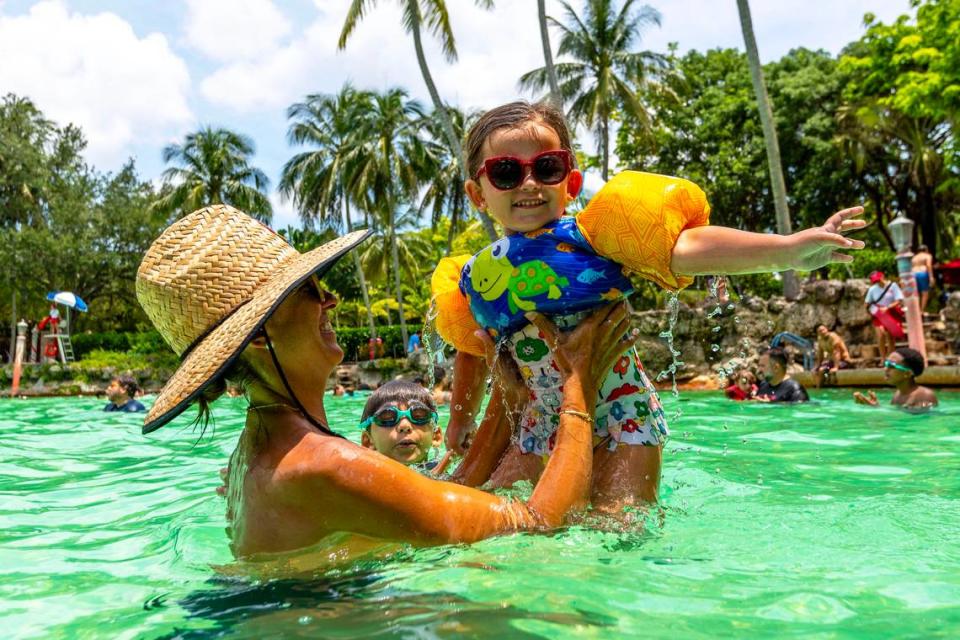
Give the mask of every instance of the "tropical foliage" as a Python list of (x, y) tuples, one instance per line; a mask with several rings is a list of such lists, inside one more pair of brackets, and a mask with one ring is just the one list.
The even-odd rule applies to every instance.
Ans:
[[(862, 275), (866, 269), (890, 264), (892, 246), (885, 226), (900, 211), (917, 221), (917, 239), (929, 245), (938, 259), (954, 258), (960, 249), (960, 156), (957, 133), (960, 86), (960, 15), (956, 0), (914, 0), (911, 14), (886, 25), (867, 15), (864, 35), (837, 55), (800, 48), (762, 66), (773, 113), (793, 227), (819, 225), (827, 213), (862, 201), (873, 225), (861, 234), (872, 248), (848, 271), (837, 267), (831, 275)], [(295, 247), (305, 251), (349, 229), (370, 228), (374, 238), (324, 275), (326, 284), (342, 298), (333, 320), (358, 352), (365, 337), (379, 333), (402, 345), (412, 326), (419, 326), (430, 314), (429, 278), (441, 256), (476, 252), (489, 241), (489, 230), (470, 210), (462, 188), (459, 142), (476, 115), (442, 102), (432, 86), (433, 109), (425, 108), (400, 87), (378, 92), (345, 86), (334, 94), (310, 94), (288, 109), (290, 154), (278, 182), (278, 192), (298, 210), (303, 227), (281, 230)], [(44, 293), (68, 288), (82, 295), (96, 312), (77, 318), (75, 328), (135, 337), (150, 328), (134, 299), (133, 280), (140, 258), (158, 232), (173, 219), (208, 202), (224, 201), (268, 221), (271, 213), (267, 177), (253, 165), (253, 143), (240, 133), (214, 128), (201, 129), (163, 151), (169, 166), (160, 190), (139, 177), (132, 161), (115, 174), (103, 174), (83, 161), (84, 136), (76, 126), (53, 123), (27, 98), (9, 95), (0, 102), (0, 260), (0, 316), (9, 324), (14, 303), (19, 316), (36, 319), (45, 313)], [(684, 176), (703, 186), (711, 199), (713, 222), (756, 231), (774, 231), (776, 224), (764, 139), (746, 55), (733, 49), (652, 54), (639, 48), (644, 29), (658, 24), (656, 11), (633, 0), (586, 0), (581, 4), (564, 4), (560, 19), (528, 11), (531, 29), (549, 22), (558, 38), (554, 67), (563, 104), (571, 119), (589, 129), (598, 145), (596, 156), (578, 154), (580, 168), (604, 174), (630, 168)], [(405, 27), (422, 57), (422, 30), (439, 40), (449, 62), (456, 59), (447, 3), (440, 0), (401, 0)], [(378, 2), (374, 0), (353, 0), (343, 26), (342, 44)], [(520, 85), (542, 98), (550, 89), (548, 66), (523, 75)], [(771, 292), (778, 282), (760, 276), (737, 278), (737, 287)], [(91, 338), (90, 349), (113, 343)], [(429, 78), (425, 56), (420, 71)]]
[(252, 140), (245, 136), (228, 130), (207, 127), (187, 136), (183, 144), (171, 144), (162, 151), (164, 163), (179, 165), (168, 168), (163, 175), (167, 190), (153, 205), (154, 210), (168, 215), (183, 216), (208, 204), (229, 204), (266, 223), (272, 219), (272, 206), (264, 193), (270, 182), (262, 171), (248, 164), (255, 150)]

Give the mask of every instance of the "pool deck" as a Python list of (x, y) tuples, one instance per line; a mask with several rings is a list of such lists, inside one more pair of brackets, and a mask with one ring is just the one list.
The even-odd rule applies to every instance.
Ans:
[[(823, 388), (834, 387), (863, 387), (886, 386), (883, 368), (864, 368), (841, 370), (836, 372), (836, 382), (832, 384), (825, 384)], [(935, 365), (927, 367), (922, 375), (916, 379), (920, 384), (937, 387), (960, 387), (960, 366), (954, 365), (949, 366)], [(791, 376), (805, 386), (810, 387), (816, 386), (813, 371), (801, 371)]]

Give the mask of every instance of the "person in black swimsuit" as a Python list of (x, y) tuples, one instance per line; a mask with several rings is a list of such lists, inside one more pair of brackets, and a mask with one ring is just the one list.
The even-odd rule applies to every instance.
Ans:
[(771, 402), (783, 402), (792, 403), (809, 401), (809, 397), (805, 389), (802, 385), (787, 374), (787, 357), (785, 351), (781, 348), (771, 348), (761, 356), (760, 366), (764, 373), (764, 380), (760, 383), (757, 393), (756, 400)]

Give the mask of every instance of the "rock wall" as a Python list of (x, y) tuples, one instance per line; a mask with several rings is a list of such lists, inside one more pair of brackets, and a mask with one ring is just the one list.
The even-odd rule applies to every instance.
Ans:
[[(677, 368), (677, 379), (684, 382), (699, 376), (717, 377), (717, 373), (743, 362), (754, 367), (761, 352), (777, 333), (786, 331), (815, 342), (816, 328), (821, 323), (837, 331), (844, 339), (854, 358), (860, 357), (860, 345), (873, 345), (875, 341), (871, 320), (863, 302), (869, 285), (866, 280), (830, 281), (804, 282), (800, 297), (793, 302), (777, 296), (768, 300), (751, 297), (719, 306), (716, 300), (709, 300), (703, 306), (693, 307), (681, 304), (673, 330), (674, 348), (681, 353), (676, 357), (684, 364)], [(633, 313), (643, 336), (640, 345), (641, 356), (648, 372), (654, 377), (670, 368), (672, 360), (666, 339), (661, 336), (669, 330), (669, 310), (652, 310)], [(954, 293), (948, 301), (947, 321), (944, 334), (956, 338), (960, 312), (960, 293)], [(661, 383), (670, 381), (667, 376), (661, 376)]]

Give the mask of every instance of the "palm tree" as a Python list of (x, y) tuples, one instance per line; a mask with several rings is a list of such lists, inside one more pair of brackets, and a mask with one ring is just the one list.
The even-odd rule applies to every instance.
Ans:
[(357, 131), (356, 161), (351, 166), (348, 188), (351, 197), (361, 209), (381, 218), (390, 249), (396, 295), (400, 311), (401, 331), (404, 345), (408, 338), (404, 314), (398, 251), (396, 213), (403, 204), (411, 202), (421, 185), (422, 168), (416, 162), (424, 156), (423, 143), (418, 133), (424, 125), (425, 111), (419, 102), (407, 99), (407, 92), (396, 87), (383, 94), (375, 94), (363, 119), (353, 123)]
[(562, 109), (563, 105), (553, 59), (552, 50), (550, 42), (546, 12), (545, 5), (545, 0), (538, 0), (538, 20), (540, 29), (542, 46), (544, 54), (545, 66), (550, 88), (550, 94), (551, 100), (556, 108)]
[[(765, 142), (777, 223), (778, 233), (786, 235), (792, 231), (778, 141), (772, 110), (766, 89), (753, 29), (748, 0), (737, 0), (737, 4), (744, 38), (753, 87), (756, 95), (761, 123)], [(794, 271), (788, 271), (783, 274), (783, 286), (784, 296), (788, 299), (795, 299), (799, 292), (797, 280)]]
[[(441, 124), (449, 147), (457, 163), (462, 167), (464, 163), (461, 140), (456, 134), (447, 108), (442, 101), (431, 74), (424, 53), (422, 41), (422, 26), (426, 26), (429, 32), (439, 38), (442, 50), (447, 61), (454, 62), (458, 57), (445, 0), (399, 0), (402, 9), (404, 29), (413, 36), (416, 54), (420, 70)], [(352, 0), (338, 42), (338, 49), (343, 51), (350, 36), (366, 13), (375, 7), (379, 0)], [(491, 240), (497, 240), (497, 234), (491, 219), (483, 211), (478, 213)], [(473, 0), (477, 6), (487, 9), (493, 7), (493, 0)]]
[[(463, 181), (460, 177), (460, 169), (458, 164), (452, 157), (448, 149), (439, 141), (443, 139), (440, 120), (434, 111), (426, 120), (425, 129), (430, 135), (423, 145), (424, 157), (417, 164), (423, 168), (422, 179), (426, 187), (422, 194), (419, 207), (419, 215), (430, 212), (431, 228), (435, 229), (445, 214), (450, 216), (450, 224), (447, 240), (446, 253), (450, 254), (453, 238), (465, 220), (469, 211)], [(467, 115), (457, 109), (450, 108), (449, 113), (456, 133), (461, 134), (467, 130), (469, 123), (477, 118), (478, 114)]]
[[(604, 180), (609, 177), (610, 123), (615, 112), (621, 111), (625, 116), (637, 119), (643, 129), (651, 130), (650, 118), (638, 94), (655, 88), (656, 78), (667, 65), (665, 56), (647, 51), (631, 52), (643, 28), (650, 24), (660, 25), (660, 13), (646, 4), (636, 12), (632, 11), (637, 0), (626, 0), (618, 12), (615, 8), (616, 0), (586, 0), (582, 19), (566, 1), (561, 3), (565, 9), (568, 25), (549, 17), (551, 24), (562, 31), (558, 55), (571, 57), (574, 61), (555, 64), (561, 98), (566, 103), (572, 103), (567, 114), (572, 121), (580, 122), (595, 130), (600, 145), (601, 167)], [(549, 74), (546, 66), (524, 74), (519, 81), (522, 90), (543, 91), (549, 84)]]
[(264, 192), (268, 187), (269, 181), (263, 171), (248, 164), (255, 149), (252, 139), (226, 129), (206, 127), (187, 135), (183, 143), (169, 145), (162, 152), (163, 162), (178, 164), (165, 170), (163, 176), (168, 191), (152, 204), (151, 209), (167, 214), (176, 213), (183, 215), (207, 205), (221, 203), (237, 207), (268, 225), (272, 218), (272, 207)]
[[(291, 144), (313, 146), (311, 150), (296, 155), (283, 166), (279, 188), (282, 197), (292, 199), (300, 214), (301, 220), (309, 227), (316, 222), (351, 232), (353, 228), (350, 212), (350, 198), (347, 187), (350, 164), (355, 157), (357, 147), (355, 123), (366, 113), (373, 100), (373, 93), (356, 90), (347, 83), (337, 95), (314, 94), (307, 96), (306, 101), (292, 105), (288, 110), (288, 119), (293, 120), (288, 131), (288, 138)], [(368, 327), (372, 338), (377, 336), (376, 327), (370, 307), (369, 292), (358, 253), (351, 251), (367, 314)], [(342, 227), (338, 222), (342, 218)]]

